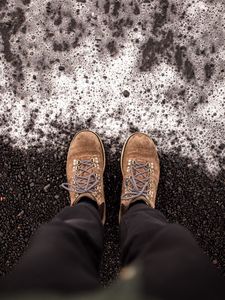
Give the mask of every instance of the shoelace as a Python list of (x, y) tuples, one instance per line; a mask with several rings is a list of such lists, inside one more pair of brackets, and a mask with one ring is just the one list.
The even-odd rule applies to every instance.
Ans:
[(77, 174), (80, 174), (78, 175), (74, 175), (73, 182), (72, 184), (66, 183), (62, 183), (61, 186), (62, 187), (67, 190), (73, 192), (75, 192), (79, 194), (83, 193), (94, 192), (95, 188), (99, 181), (98, 175), (90, 171), (94, 166), (94, 162), (91, 160), (79, 160), (77, 166)]
[(147, 196), (149, 188), (149, 182), (150, 178), (148, 174), (149, 174), (150, 167), (148, 163), (142, 163), (134, 161), (130, 164), (131, 170), (131, 176), (130, 176), (125, 179), (126, 181), (126, 186), (127, 192), (122, 195), (122, 199), (124, 200), (128, 200), (141, 196)]

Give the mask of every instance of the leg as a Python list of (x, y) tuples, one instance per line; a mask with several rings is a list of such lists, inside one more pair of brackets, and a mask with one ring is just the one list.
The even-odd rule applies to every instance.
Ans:
[(76, 134), (70, 145), (67, 157), (67, 182), (61, 185), (70, 192), (71, 207), (66, 208), (59, 214), (48, 224), (41, 227), (34, 239), (33, 245), (27, 253), (20, 264), (12, 274), (5, 282), (3, 288), (7, 291), (47, 290), (66, 292), (78, 292), (91, 290), (98, 287), (98, 269), (100, 262), (103, 244), (103, 224), (106, 216), (105, 209), (105, 202), (103, 184), (103, 175), (105, 167), (105, 151), (101, 140), (98, 135), (91, 131), (83, 130)]
[(210, 264), (199, 248), (192, 236), (188, 231), (181, 226), (173, 224), (168, 224), (164, 216), (158, 211), (154, 209), (160, 172), (159, 160), (156, 147), (152, 139), (145, 134), (139, 133), (135, 133), (129, 137), (124, 146), (121, 157), (121, 169), (123, 176), (122, 193), (121, 198), (120, 209), (122, 250), (122, 264), (126, 265), (134, 262), (139, 263), (142, 267), (142, 281), (147, 296), (154, 296), (158, 299), (220, 299), (216, 296), (220, 294), (220, 280)]
[(177, 224), (169, 224), (161, 213), (157, 210), (150, 208), (145, 204), (136, 202), (128, 210), (122, 219), (121, 226), (122, 260), (122, 266), (132, 263), (139, 263), (142, 267), (142, 277), (145, 291), (148, 295), (152, 295), (164, 299), (219, 299), (220, 293), (222, 296), (222, 283), (220, 286), (220, 279), (215, 271), (196, 243), (189, 231)]
[(91, 204), (82, 202), (73, 207), (67, 207), (60, 213), (49, 223), (42, 226), (37, 232), (34, 237), (32, 245), (23, 258), (21, 262), (3, 284), (4, 290), (11, 292), (41, 290), (48, 290), (56, 292), (78, 292), (87, 291), (98, 288), (98, 270), (101, 259), (103, 244), (103, 227), (98, 210)]

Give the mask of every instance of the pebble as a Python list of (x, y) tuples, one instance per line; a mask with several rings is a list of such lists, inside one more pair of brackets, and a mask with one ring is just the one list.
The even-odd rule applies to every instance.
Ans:
[(50, 184), (48, 184), (44, 187), (44, 191), (47, 192), (50, 187)]
[(129, 97), (130, 93), (128, 90), (124, 90), (123, 93), (124, 97)]
[(23, 209), (17, 216), (18, 217), (22, 217), (24, 213)]

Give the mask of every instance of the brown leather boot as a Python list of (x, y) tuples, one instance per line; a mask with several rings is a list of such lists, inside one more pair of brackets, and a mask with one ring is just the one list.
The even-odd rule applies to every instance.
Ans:
[(122, 152), (121, 159), (121, 169), (123, 177), (122, 191), (120, 208), (119, 221), (131, 204), (138, 200), (142, 200), (149, 206), (153, 208), (155, 207), (155, 202), (158, 184), (159, 180), (160, 170), (159, 160), (156, 147), (152, 139), (147, 135), (143, 133), (134, 133), (129, 137), (124, 145)]
[(77, 133), (73, 139), (70, 145), (67, 157), (67, 165), (66, 169), (67, 173), (67, 183), (63, 183), (62, 187), (68, 190), (70, 193), (71, 206), (75, 205), (83, 197), (87, 197), (97, 202), (102, 222), (104, 224), (106, 216), (105, 201), (104, 196), (103, 175), (105, 167), (105, 153), (103, 144), (101, 140), (98, 135), (91, 131), (84, 130)]

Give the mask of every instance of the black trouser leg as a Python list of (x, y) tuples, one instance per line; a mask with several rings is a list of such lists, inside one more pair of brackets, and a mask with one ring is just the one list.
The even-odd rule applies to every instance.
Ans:
[(143, 288), (146, 293), (160, 299), (220, 299), (222, 292), (222, 285), (219, 276), (209, 262), (196, 243), (189, 231), (177, 224), (169, 224), (164, 217), (158, 210), (149, 208), (146, 204), (138, 203), (132, 206), (124, 216), (121, 223), (122, 265), (125, 266), (138, 261), (141, 267)]
[(98, 271), (102, 255), (103, 241), (103, 227), (97, 210), (94, 206), (84, 203), (80, 203), (73, 207), (67, 207), (60, 213), (49, 223), (40, 227), (35, 235), (30, 247), (14, 271), (8, 276), (3, 284), (3, 290), (7, 290), (11, 292), (26, 291), (47, 290), (57, 292), (86, 292), (99, 287), (98, 280)]

